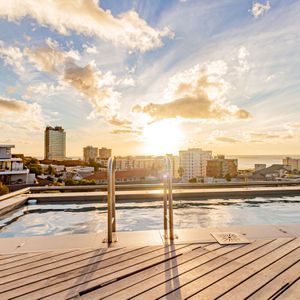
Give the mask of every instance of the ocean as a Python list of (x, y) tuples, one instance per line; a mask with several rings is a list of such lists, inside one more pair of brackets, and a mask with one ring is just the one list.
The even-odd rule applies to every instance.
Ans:
[(296, 158), (300, 159), (300, 155), (235, 155), (237, 156), (231, 155), (226, 155), (225, 157), (227, 158), (238, 159), (238, 169), (253, 169), (255, 164), (265, 164), (268, 166), (267, 167), (272, 165), (273, 164), (282, 164), (284, 158), (289, 157)]

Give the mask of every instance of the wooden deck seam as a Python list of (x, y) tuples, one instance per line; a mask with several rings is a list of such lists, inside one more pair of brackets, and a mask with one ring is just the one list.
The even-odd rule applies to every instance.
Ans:
[[(44, 257), (37, 260), (30, 261), (23, 264), (18, 264), (17, 267), (23, 267), (29, 264), (35, 263), (38, 262), (52, 258), (67, 254), (69, 254), (69, 251), (68, 253), (52, 254), (54, 255)], [(16, 268), (16, 266), (10, 266), (9, 268), (1, 269), (0, 272), (0, 278), (1, 278), (12, 275), (13, 274), (17, 274), (19, 272), (11, 273), (11, 274), (2, 276), (1, 273), (1, 272), (8, 271), (8, 270)], [(30, 270), (32, 268), (26, 268), (26, 270)], [(76, 252), (76, 250), (73, 251)]]
[[(32, 285), (42, 281), (49, 281), (50, 278), (60, 278), (65, 274), (69, 274), (69, 270), (68, 272), (59, 273), (55, 275), (52, 275), (48, 277), (40, 279), (38, 279), (32, 282), (30, 282), (30, 285)], [(71, 277), (67, 278), (69, 279), (59, 281), (52, 284), (48, 283), (47, 287), (56, 285), (65, 281), (77, 278), (79, 276), (85, 276), (94, 272), (98, 270), (98, 269), (94, 270), (78, 275)], [(166, 247), (162, 246), (158, 246), (160, 247), (155, 247), (155, 249), (154, 250), (150, 250), (143, 253), (130, 258), (131, 259), (138, 257), (142, 257), (144, 255), (150, 254), (159, 250), (162, 250)], [(4, 293), (8, 293), (11, 291), (16, 290), (12, 287), (3, 291), (3, 284), (2, 286), (2, 291), (0, 291), (0, 296)], [(121, 262), (119, 260), (118, 262), (114, 263), (114, 264), (100, 268), (100, 271), (102, 268), (105, 269), (110, 267), (113, 265), (117, 265)], [(18, 286), (18, 288), (24, 287), (28, 286), (28, 282)], [(72, 269), (72, 271), (86, 268), (86, 266), (82, 267)], [(126, 255), (134, 251), (135, 250), (130, 250), (130, 251), (123, 254), (121, 255)], [(147, 249), (150, 247), (144, 247), (140, 248), (137, 249), (141, 250), (143, 249)], [(31, 293), (39, 289), (35, 289), (25, 294), (27, 294)], [(188, 246), (189, 245), (184, 245), (180, 247), (178, 248), (184, 248)], [(128, 259), (123, 260), (122, 262), (125, 262), (130, 259), (126, 258)], [(96, 263), (91, 263), (93, 264), (89, 264), (89, 266), (92, 266)], [(111, 257), (115, 259), (116, 259), (118, 255), (115, 257)], [(102, 262), (101, 260), (97, 263)], [(16, 283), (17, 285), (17, 281), (15, 281)], [(110, 258), (106, 259), (109, 260)]]
[[(236, 257), (237, 258), (231, 259), (227, 257), (226, 256), (227, 254), (220, 256), (220, 258), (224, 258), (228, 260), (224, 263), (213, 269), (212, 269), (198, 277), (197, 277), (192, 280), (191, 280), (177, 288), (170, 291), (171, 292), (166, 293), (159, 297), (165, 297), (179, 289), (187, 285), (192, 283), (202, 277), (207, 275), (220, 268), (231, 263), (232, 262), (236, 259), (247, 255), (270, 244), (275, 241), (277, 240), (275, 239), (271, 239), (273, 240), (267, 240), (266, 242), (259, 246), (253, 249), (251, 249), (245, 253)], [(238, 248), (228, 253), (234, 253), (235, 251), (239, 251), (242, 248), (252, 247), (251, 246), (251, 244), (248, 244), (243, 247)], [(210, 261), (203, 264), (204, 265), (211, 262)], [(198, 266), (192, 269), (196, 269), (200, 266)], [(143, 295), (144, 292), (140, 294), (141, 295)], [(181, 274), (178, 277), (183, 275)], [(183, 276), (185, 274), (184, 272)], [(150, 288), (149, 292), (151, 290)]]
[[(222, 294), (215, 299), (218, 299), (220, 298), (238, 286), (242, 284), (248, 280), (264, 270), (270, 266), (283, 259), (288, 255), (300, 248), (300, 246), (296, 248), (285, 254), (281, 257), (275, 260), (261, 269), (257, 271), (250, 276), (238, 283), (237, 285), (226, 291)], [(299, 258), (299, 260), (295, 262), (291, 265), (289, 265), (286, 269), (279, 273), (271, 279), (268, 281), (272, 281), (273, 280), (281, 274), (283, 273), (294, 265), (297, 264), (300, 260)], [(261, 287), (256, 290), (257, 291), (258, 291), (263, 287)], [(239, 271), (237, 270), (232, 273)], [(244, 267), (243, 265), (242, 269)]]
[[(296, 238), (294, 238), (289, 240), (283, 244), (281, 244), (273, 249), (262, 255), (260, 256), (254, 258), (256, 259), (250, 260), (250, 261), (246, 263), (242, 263), (241, 266), (234, 270), (228, 273), (226, 273), (226, 275), (213, 282), (201, 289), (186, 298), (189, 299), (198, 294), (199, 294), (205, 290), (206, 290), (222, 280), (228, 277), (238, 271), (241, 270), (251, 264), (260, 259), (269, 255), (276, 250), (281, 248), (292, 242), (296, 240)], [(272, 261), (273, 262), (267, 265), (268, 266), (270, 265), (274, 262)], [(239, 262), (236, 260), (240, 258), (238, 258), (236, 259), (233, 260)], [(260, 269), (261, 270), (264, 268)]]
[[(189, 254), (197, 250), (202, 249), (207, 251), (197, 256), (187, 260), (177, 265), (179, 265), (191, 261), (204, 255), (210, 252), (208, 251), (210, 250), (206, 250), (204, 246), (203, 248), (202, 245), (198, 245), (200, 246), (187, 252), (182, 253), (178, 255), (176, 255), (167, 259), (141, 269), (134, 272), (133, 273), (129, 273), (120, 277), (116, 278), (116, 280), (105, 285), (100, 285), (100, 287), (96, 288), (96, 286), (89, 289), (90, 291), (92, 290), (96, 290), (103, 287), (117, 282), (124, 279), (145, 271), (155, 267), (163, 263), (170, 261), (175, 260), (179, 257)], [(80, 297), (81, 296), (88, 293), (90, 293), (85, 290), (83, 290), (79, 292)], [(164, 269), (164, 271), (155, 274), (147, 278), (148, 279), (169, 269)], [(138, 284), (140, 282), (135, 282), (132, 286)], [(126, 288), (131, 287), (131, 286), (126, 286)], [(121, 291), (120, 290), (119, 288), (117, 292)], [(172, 268), (171, 266), (170, 269)]]
[[(212, 252), (216, 250), (220, 250), (222, 248), (226, 248), (226, 246), (223, 246), (219, 245), (220, 247), (212, 251), (208, 251), (204, 253), (200, 254), (197, 256), (182, 262), (178, 264), (177, 263), (175, 267), (171, 267), (168, 269), (164, 269), (163, 271), (156, 273), (149, 277), (144, 279), (143, 281), (146, 280), (148, 280), (165, 272), (184, 264), (192, 262), (194, 260), (196, 260), (205, 255), (207, 255)], [(136, 282), (133, 284), (129, 286), (127, 286), (121, 290), (122, 289), (118, 289), (115, 293), (111, 293), (109, 296), (103, 297), (103, 294), (101, 298), (102, 299), (106, 299), (104, 298), (110, 297), (119, 292), (123, 290), (125, 290), (134, 286), (140, 283), (141, 281), (140, 282)], [(220, 254), (216, 257), (219, 257), (223, 254)], [(186, 254), (185, 252), (182, 257)], [(215, 257), (210, 260), (217, 258)], [(205, 248), (202, 249), (206, 250)], [(192, 253), (194, 251), (193, 249)]]
[[(0, 270), (0, 285), (2, 284), (1, 282), (1, 278), (7, 277), (10, 276), (23, 272), (30, 270), (33, 270), (47, 265), (50, 264), (46, 262), (42, 264), (32, 268), (26, 268), (26, 270), (22, 270), (18, 272), (12, 273), (7, 275), (1, 276), (1, 272), (4, 271), (10, 270), (11, 269), (16, 267), (14, 266), (13, 266), (9, 268)], [(55, 257), (60, 256), (67, 254), (73, 254), (73, 253), (78, 251), (79, 250), (74, 250), (72, 253), (70, 252), (63, 253), (57, 254), (53, 256), (49, 256), (36, 261), (28, 262), (24, 264), (18, 265), (18, 267), (22, 267), (27, 265), (28, 264), (36, 263), (36, 262), (48, 260)], [(103, 250), (101, 249), (94, 250), (96, 249), (92, 250), (89, 250), (85, 252), (78, 253), (78, 255), (72, 255), (64, 259), (54, 260), (56, 261), (50, 263), (57, 263), (64, 260), (73, 258), (77, 257), (80, 258), (80, 256), (95, 252), (95, 251), (99, 250)], [(116, 248), (109, 252), (102, 251), (104, 252), (97, 255), (91, 257), (95, 257), (103, 254), (112, 253), (116, 251), (116, 250), (125, 249), (123, 248)], [(38, 273), (33, 273), (36, 274), (40, 274)], [(80, 259), (77, 261), (81, 261)], [(18, 278), (21, 279), (22, 277)]]
[[(183, 274), (187, 274), (189, 272), (199, 267), (201, 267), (201, 265), (205, 265), (205, 264), (213, 261), (223, 256), (225, 254), (224, 253), (220, 253), (214, 257), (210, 258), (204, 262), (191, 268), (188, 270), (180, 273), (180, 275), (175, 276), (169, 279), (168, 281), (172, 280)], [(219, 251), (222, 249), (226, 249), (234, 246), (235, 248), (227, 252), (226, 253), (227, 254), (239, 249), (243, 248), (246, 245), (229, 245), (225, 246), (222, 246), (214, 251)], [(150, 290), (165, 283), (166, 281), (163, 281), (165, 282), (160, 282), (157, 284), (148, 289), (144, 290), (141, 292), (134, 295), (134, 297), (137, 297)], [(211, 255), (213, 251), (210, 251), (206, 253), (203, 255)], [(175, 269), (179, 266), (177, 265), (172, 268), (169, 269)], [(160, 274), (156, 274), (152, 277), (158, 276)], [(198, 257), (194, 259), (198, 259), (201, 257)], [(189, 262), (185, 262), (183, 264), (187, 263)], [(110, 296), (107, 297), (111, 297), (111, 294)]]
[[(294, 262), (294, 263), (290, 265), (285, 269), (281, 272), (276, 274), (275, 276), (270, 279), (257, 289), (255, 290), (245, 298), (245, 300), (248, 299), (254, 295), (261, 290), (271, 282), (278, 277), (282, 275), (291, 268), (300, 262), (300, 259), (298, 259), (298, 260)], [(300, 277), (297, 278), (300, 279)], [(277, 290), (276, 294), (278, 292)]]
[[(136, 263), (129, 266), (124, 267), (113, 272), (102, 275), (92, 280), (96, 280), (113, 274), (127, 269), (131, 267), (137, 266), (143, 263), (159, 258), (162, 255), (158, 255), (147, 259), (142, 262)], [(67, 289), (65, 289), (65, 290), (69, 290), (76, 287), (87, 283), (91, 281), (89, 280), (87, 280), (82, 283), (77, 285), (74, 285)], [(60, 290), (48, 296), (40, 298), (42, 299), (50, 297), (59, 293), (63, 292), (64, 290)], [(189, 244), (185, 244), (185, 246), (181, 245), (179, 246), (183, 246), (178, 249), (177, 250), (181, 250), (191, 246), (193, 246)], [(170, 252), (165, 253), (165, 255), (173, 252), (177, 249), (173, 249), (173, 248), (168, 251)], [(168, 248), (170, 245), (167, 246), (165, 246), (164, 249)], [(151, 268), (154, 265), (150, 265)], [(173, 247), (176, 245), (171, 245)], [(114, 265), (118, 265), (118, 262), (117, 264)], [(154, 252), (156, 252), (155, 250)], [(150, 253), (152, 253), (151, 251)], [(99, 268), (98, 270), (100, 270)]]

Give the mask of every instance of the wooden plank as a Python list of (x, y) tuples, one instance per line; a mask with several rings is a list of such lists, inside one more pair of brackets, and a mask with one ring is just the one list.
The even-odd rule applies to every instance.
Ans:
[[(256, 274), (256, 273), (272, 264), (276, 261), (286, 256), (287, 254), (296, 249), (300, 246), (300, 239), (296, 239), (272, 251), (266, 255), (251, 262), (252, 258), (250, 258), (250, 264), (249, 260), (245, 260), (245, 257), (236, 260), (236, 262), (241, 263), (242, 267), (235, 271), (231, 273), (223, 270), (223, 279), (218, 277), (219, 272), (212, 272), (210, 276), (215, 276), (216, 281), (212, 282), (209, 280), (206, 282), (208, 283), (207, 287), (203, 289), (198, 284), (198, 287), (195, 286), (196, 282), (193, 285), (193, 293), (198, 292), (195, 296), (189, 299), (204, 299), (209, 297), (214, 299), (220, 297), (224, 292), (229, 290), (233, 288), (243, 281), (252, 276)], [(255, 255), (255, 252), (252, 254)], [(203, 277), (202, 280), (203, 283)]]
[[(108, 256), (105, 254), (100, 255), (71, 264), (56, 268), (31, 276), (5, 284), (0, 285), (0, 298), (3, 296), (9, 295), (9, 297), (14, 297), (40, 289), (45, 288), (50, 290), (50, 286), (69, 280), (74, 281), (79, 275), (87, 280), (93, 271), (100, 269), (100, 271), (107, 272), (121, 262), (126, 263), (129, 259), (143, 256), (144, 255), (153, 255), (152, 253), (165, 248), (162, 246), (155, 246), (153, 247), (146, 247), (134, 249), (128, 249), (120, 250), (119, 256), (110, 254)], [(19, 288), (15, 288), (16, 284)]]
[[(79, 251), (74, 253), (68, 253), (64, 259), (59, 259), (59, 256), (56, 261), (52, 261), (51, 257), (46, 258), (40, 261), (32, 262), (30, 266), (26, 265), (21, 265), (12, 269), (4, 270), (3, 273), (1, 271), (0, 284), (0, 288), (3, 288), (3, 284), (8, 282), (22, 279), (31, 276), (32, 281), (34, 282), (33, 275), (38, 275), (38, 274), (64, 267), (65, 266), (72, 265), (78, 262), (85, 260), (85, 262), (89, 262), (90, 259), (100, 259), (99, 255), (103, 260), (131, 251), (130, 249), (119, 248), (115, 248), (107, 249), (103, 248), (101, 249), (93, 250), (89, 250), (85, 252)], [(5, 272), (11, 272), (13, 273), (6, 276), (2, 276), (2, 274), (6, 275)], [(100, 256), (104, 254), (106, 256)], [(53, 258), (56, 259), (56, 257)]]
[(20, 256), (25, 254), (23, 253), (15, 253), (13, 254), (0, 254), (0, 262), (4, 259), (8, 258)]
[[(280, 300), (290, 300), (299, 299), (300, 293), (300, 278), (298, 278), (298, 280), (294, 283), (286, 290), (281, 294), (279, 295), (277, 299)], [(299, 276), (299, 271), (298, 274)]]
[(7, 259), (0, 262), (0, 266), (1, 270), (8, 268), (10, 268), (10, 266), (12, 266), (16, 264), (20, 264), (31, 258), (40, 256), (44, 254), (43, 252), (35, 252), (33, 253), (25, 253), (24, 255), (20, 256), (16, 256), (11, 258), (7, 258)]
[(229, 300), (234, 299), (232, 298), (244, 299), (249, 296), (255, 288), (257, 290), (271, 281), (279, 275), (285, 271), (300, 260), (300, 248), (298, 248), (291, 252), (276, 262), (261, 271), (254, 276), (250, 277), (225, 294), (221, 296), (222, 300), (228, 299)]
[[(29, 270), (26, 277), (23, 277), (12, 282), (5, 283), (0, 285), (0, 299), (3, 292), (14, 290), (17, 285), (19, 290), (25, 288), (29, 289), (30, 284), (34, 285), (40, 282), (48, 281), (49, 285), (49, 278), (54, 277), (58, 281), (62, 281), (69, 276), (75, 276), (79, 273), (89, 269), (96, 263), (100, 263), (99, 267), (106, 266), (110, 264), (116, 263), (119, 259), (125, 259), (131, 256), (138, 255), (145, 252), (149, 252), (148, 247), (139, 248), (127, 249), (122, 248), (114, 251), (116, 249), (108, 249), (104, 248), (96, 250), (94, 256), (93, 253), (88, 253), (84, 259), (79, 260), (75, 258), (67, 259), (61, 262), (51, 264), (48, 266), (43, 266), (43, 271), (36, 274), (31, 275), (31, 270)], [(62, 276), (63, 273), (66, 276)]]
[[(223, 275), (223, 269), (238, 269), (242, 265), (234, 260), (244, 256), (251, 256), (253, 252), (257, 252), (262, 255), (271, 251), (274, 247), (274, 245), (283, 244), (275, 240), (274, 241), (266, 240), (259, 240), (253, 243), (237, 249), (231, 252), (206, 263), (186, 273), (179, 275), (175, 280), (167, 281), (156, 287), (137, 296), (136, 299), (154, 299), (162, 297), (167, 294), (169, 295), (165, 298), (172, 299), (181, 299), (193, 294), (193, 291), (197, 291), (197, 287), (202, 285), (207, 286), (205, 278), (207, 278), (214, 282), (215, 276), (211, 276), (211, 272), (221, 270), (219, 276)], [(197, 281), (196, 288), (194, 287), (193, 283)]]
[[(60, 252), (59, 253), (53, 252), (41, 252), (40, 255), (38, 255), (31, 257), (26, 257), (25, 259), (12, 262), (9, 264), (3, 266), (0, 271), (0, 277), (1, 277), (3, 273), (7, 272), (9, 273), (10, 272), (15, 273), (15, 270), (18, 268), (24, 268), (28, 270), (30, 268), (28, 265), (39, 263), (44, 260), (52, 256), (55, 256), (59, 254)], [(63, 252), (60, 253), (68, 253), (71, 251)], [(0, 281), (1, 283), (1, 279)]]
[(264, 299), (268, 299), (272, 297), (278, 291), (282, 290), (292, 282), (294, 281), (297, 276), (299, 276), (300, 272), (300, 264), (299, 262), (294, 265), (268, 283), (258, 290), (256, 289), (253, 294), (249, 297), (247, 298), (253, 300)]
[[(22, 278), (23, 272), (25, 277), (27, 272), (27, 271), (31, 270), (31, 275), (38, 273), (38, 269), (37, 271), (36, 268), (46, 266), (53, 267), (48, 265), (61, 261), (65, 261), (67, 259), (74, 257), (78, 258), (82, 253), (76, 250), (65, 252), (54, 252), (51, 254), (46, 254), (42, 256), (39, 256), (37, 260), (29, 261), (24, 264), (17, 264), (17, 265), (0, 271), (0, 284), (14, 280)], [(91, 252), (90, 250), (86, 252)]]
[[(166, 259), (172, 254), (169, 253), (183, 249), (182, 251), (188, 251), (189, 247), (195, 247), (195, 245), (191, 246), (187, 245), (173, 245), (171, 246), (166, 246), (160, 249), (151, 252), (151, 249), (158, 247), (148, 247), (148, 252), (135, 257), (128, 256), (121, 260), (117, 259), (113, 265), (108, 262), (105, 267), (98, 267), (102, 265), (91, 265), (90, 267), (79, 270), (71, 276), (67, 272), (64, 276), (60, 275), (52, 279), (41, 282), (34, 286), (35, 291), (22, 297), (16, 299), (20, 299), (37, 298), (50, 296), (50, 298), (63, 299), (70, 297), (75, 296), (83, 289), (91, 288), (99, 284), (104, 284), (122, 276), (125, 276), (129, 274), (158, 263)], [(29, 288), (26, 285), (25, 290)], [(63, 282), (60, 277), (63, 277)]]
[[(190, 252), (185, 253), (180, 256), (175, 256), (167, 262), (166, 263), (162, 263), (141, 271), (128, 277), (122, 279), (102, 287), (93, 292), (90, 292), (86, 294), (81, 296), (82, 299), (97, 299), (98, 294), (103, 298), (114, 295), (120, 291), (126, 290), (132, 288), (134, 289), (139, 288), (142, 283), (149, 278), (164, 272), (168, 270), (166, 264), (168, 265), (170, 270), (174, 265), (179, 264), (177, 265), (183, 264), (201, 256), (222, 247), (218, 243), (214, 243), (207, 246), (201, 245), (201, 247), (197, 248)], [(130, 294), (128, 290), (128, 295)]]
[(223, 254), (243, 246), (220, 246), (214, 251), (199, 251), (198, 249), (190, 253), (182, 255), (181, 257), (175, 259), (173, 263), (168, 262), (168, 264), (164, 263), (158, 266), (159, 273), (155, 272), (151, 272), (148, 268), (144, 273), (137, 273), (136, 276), (141, 275), (142, 280), (138, 281), (132, 276), (128, 277), (126, 281), (127, 285), (121, 289), (118, 281), (116, 284), (112, 284), (92, 293), (83, 296), (82, 299), (100, 299), (104, 299), (120, 299), (131, 298), (139, 294), (168, 280), (172, 279), (180, 274), (187, 272), (207, 262), (215, 259)]

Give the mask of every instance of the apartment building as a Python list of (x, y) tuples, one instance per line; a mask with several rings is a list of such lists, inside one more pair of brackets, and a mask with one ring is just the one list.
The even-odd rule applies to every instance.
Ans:
[(201, 177), (205, 177), (206, 175), (206, 171), (207, 161), (212, 159), (212, 151), (205, 151), (199, 148), (194, 148), (186, 150), (182, 151), (179, 151), (179, 166), (183, 169), (183, 173), (182, 180), (187, 183), (190, 179), (195, 178), (201, 176)]
[(107, 149), (109, 148), (101, 147), (103, 148), (99, 148), (99, 159), (107, 159), (112, 156), (112, 149)]
[(298, 171), (299, 173), (300, 169), (300, 159), (296, 159), (289, 157), (285, 157), (287, 158), (283, 159), (283, 165), (285, 165), (290, 166), (292, 171)]
[(218, 156), (212, 160), (207, 161), (207, 170), (206, 175), (209, 177), (220, 178), (224, 178), (227, 174), (231, 177), (236, 177), (238, 173), (238, 160), (236, 159), (225, 159), (225, 156), (221, 155)]
[(96, 147), (91, 146), (87, 146), (83, 148), (83, 155), (84, 161), (88, 163), (91, 160), (96, 160), (98, 156), (98, 148)]
[[(29, 183), (30, 180), (29, 175), (29, 171), (28, 169), (24, 169), (23, 165), (22, 160), (21, 158), (12, 158), (11, 151), (11, 149), (15, 147), (14, 145), (0, 145), (0, 181), (5, 184), (24, 184)], [(34, 180), (34, 175), (30, 174), (32, 178), (31, 178), (33, 182)]]
[(55, 127), (47, 126), (45, 130), (45, 152), (44, 156), (46, 160), (64, 160), (66, 156), (66, 133), (62, 127)]

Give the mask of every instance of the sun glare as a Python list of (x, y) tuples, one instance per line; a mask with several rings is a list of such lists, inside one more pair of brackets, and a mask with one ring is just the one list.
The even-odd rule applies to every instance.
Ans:
[(182, 142), (183, 136), (182, 131), (179, 124), (177, 120), (166, 119), (166, 120), (159, 121), (145, 127), (143, 131), (142, 139), (144, 143), (144, 148), (145, 152), (150, 154), (157, 155), (170, 153), (174, 153), (178, 152)]

